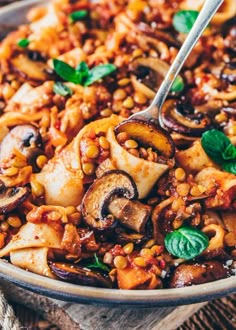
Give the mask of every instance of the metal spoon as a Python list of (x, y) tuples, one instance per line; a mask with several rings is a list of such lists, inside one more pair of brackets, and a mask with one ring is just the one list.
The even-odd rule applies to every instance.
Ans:
[(199, 15), (186, 39), (178, 53), (167, 74), (155, 96), (150, 106), (146, 109), (140, 112), (134, 114), (129, 117), (129, 119), (140, 118), (147, 120), (157, 120), (162, 127), (164, 128), (161, 115), (161, 109), (171, 87), (173, 82), (177, 76), (186, 60), (188, 56), (209, 23), (211, 19), (214, 15), (224, 0), (206, 0), (204, 5), (199, 14)]

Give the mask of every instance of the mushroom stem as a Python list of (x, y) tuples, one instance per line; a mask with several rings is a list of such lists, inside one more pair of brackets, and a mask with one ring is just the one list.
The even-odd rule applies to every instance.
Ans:
[(151, 211), (151, 207), (142, 203), (138, 201), (133, 201), (122, 197), (120, 198), (116, 198), (111, 201), (108, 207), (109, 212), (117, 219), (119, 220), (121, 224), (139, 233), (143, 232), (145, 225), (148, 220), (150, 216)]

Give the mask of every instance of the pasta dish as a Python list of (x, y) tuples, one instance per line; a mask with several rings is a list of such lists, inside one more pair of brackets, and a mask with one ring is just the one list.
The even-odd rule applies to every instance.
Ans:
[(0, 42), (0, 257), (23, 269), (52, 278), (82, 285), (122, 289), (144, 289), (177, 288), (209, 282), (235, 275), (236, 262), (236, 0), (226, 0), (207, 27), (172, 86), (161, 112), (164, 129), (155, 122), (147, 122), (141, 119), (128, 119), (130, 115), (147, 108), (197, 17), (205, 0), (107, 0), (93, 1), (51, 0), (47, 6), (34, 7), (27, 14), (28, 24), (22, 25), (6, 35)]

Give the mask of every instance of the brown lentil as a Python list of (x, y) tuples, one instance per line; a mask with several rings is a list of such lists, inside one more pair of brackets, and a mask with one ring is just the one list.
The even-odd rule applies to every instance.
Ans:
[(127, 94), (125, 90), (120, 88), (121, 89), (117, 89), (113, 94), (113, 99), (117, 101), (121, 101), (122, 99), (122, 101), (126, 98)]
[(43, 185), (37, 181), (36, 180), (32, 180), (31, 182), (31, 186), (32, 194), (37, 197), (41, 196), (43, 195), (45, 190), (44, 189)]
[(140, 151), (140, 156), (145, 159), (148, 157), (148, 153), (146, 149), (142, 147), (138, 150)]
[(173, 204), (172, 202), (171, 209), (175, 212), (176, 212), (185, 205), (185, 203), (183, 199), (179, 198), (175, 199), (174, 198)]
[(129, 139), (129, 135), (125, 132), (122, 132), (118, 133), (116, 138), (117, 138), (118, 143), (122, 144), (123, 143)]
[(201, 195), (202, 195), (202, 193), (197, 185), (193, 185), (195, 186), (191, 187), (190, 192), (191, 195), (195, 197), (197, 197)]
[(121, 86), (125, 86), (129, 84), (130, 83), (130, 79), (128, 78), (122, 78), (124, 79), (120, 79), (118, 82), (118, 85)]
[(114, 263), (115, 267), (119, 269), (123, 269), (127, 267), (128, 264), (127, 259), (126, 257), (120, 256), (116, 256), (114, 259)]
[(95, 144), (91, 144), (93, 145), (88, 146), (86, 151), (85, 153), (88, 158), (92, 158), (93, 159), (98, 157), (99, 155), (99, 149)]
[(107, 139), (103, 136), (99, 137), (99, 141), (98, 139), (99, 144), (102, 148), (106, 150), (110, 148), (110, 145)]
[(112, 264), (113, 260), (113, 257), (111, 253), (110, 252), (106, 252), (103, 258), (103, 262), (107, 264)]
[(123, 249), (125, 253), (125, 254), (129, 254), (133, 252), (134, 246), (135, 245), (131, 242), (129, 243), (127, 243), (124, 247), (123, 245)]
[(178, 185), (176, 189), (178, 194), (179, 194), (179, 195), (184, 197), (188, 195), (190, 189), (190, 185), (187, 183), (182, 183)]
[(152, 252), (153, 250), (154, 255), (159, 255), (161, 253), (162, 249), (163, 248), (159, 245), (153, 245), (151, 248)]
[(112, 110), (108, 108), (101, 110), (100, 115), (103, 117), (110, 117), (112, 114)]
[(150, 248), (155, 244), (155, 240), (153, 239), (151, 239), (145, 243), (144, 247), (149, 248)]
[(140, 255), (141, 257), (154, 256), (154, 252), (150, 249), (148, 248), (143, 248), (142, 250), (141, 248)]
[(38, 167), (42, 169), (46, 163), (47, 163), (48, 159), (45, 155), (39, 155), (36, 160), (36, 163)]
[(147, 265), (147, 264), (146, 260), (142, 257), (136, 257), (135, 259), (134, 257), (134, 262), (136, 266), (142, 267), (146, 267)]
[(139, 104), (142, 105), (146, 103), (147, 101), (147, 97), (143, 94), (139, 92), (136, 92), (134, 95), (134, 101)]
[(175, 178), (179, 181), (181, 182), (185, 180), (186, 176), (186, 175), (185, 171), (181, 168), (177, 168), (175, 171)]
[(138, 150), (136, 149), (128, 149), (128, 152), (134, 156), (136, 157), (140, 157), (138, 156), (140, 155)]
[(133, 98), (129, 96), (129, 97), (126, 98), (123, 102), (123, 106), (128, 109), (130, 109), (134, 107), (134, 102)]
[(95, 165), (92, 163), (84, 163), (82, 164), (82, 168), (83, 172), (87, 175), (91, 175), (94, 174), (95, 170)]
[(134, 149), (138, 147), (138, 143), (134, 140), (130, 139), (126, 141), (125, 140), (124, 146), (128, 149)]
[(12, 227), (17, 228), (21, 226), (22, 224), (21, 220), (18, 216), (14, 215), (16, 216), (9, 216), (7, 220), (8, 224)]

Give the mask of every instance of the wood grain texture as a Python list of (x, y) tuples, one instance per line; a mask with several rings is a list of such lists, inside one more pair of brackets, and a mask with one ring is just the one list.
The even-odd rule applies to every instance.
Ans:
[(1, 280), (0, 284), (8, 300), (15, 302), (20, 302), (29, 308), (34, 310), (45, 318), (54, 323), (62, 330), (124, 330), (140, 330), (175, 329), (191, 316), (195, 312), (201, 308), (205, 303), (186, 306), (161, 308), (141, 308), (128, 308), (124, 305), (114, 308), (95, 305), (87, 305), (75, 304), (52, 299), (30, 292), (18, 287), (11, 283)]

